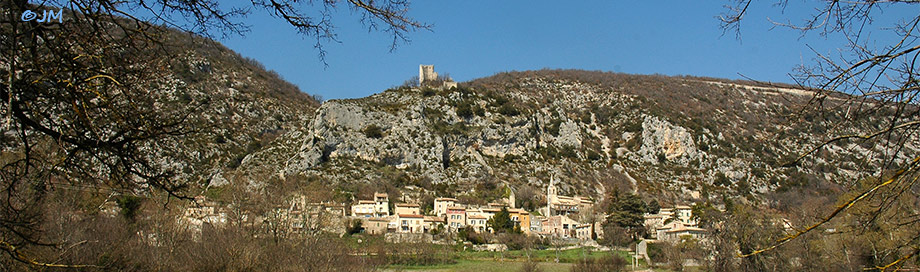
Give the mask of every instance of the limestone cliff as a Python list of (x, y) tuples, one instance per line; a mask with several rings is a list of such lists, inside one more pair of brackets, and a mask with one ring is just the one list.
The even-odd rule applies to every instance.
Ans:
[[(790, 180), (804, 179), (836, 182), (861, 178), (870, 174), (876, 164), (846, 164), (843, 171), (821, 171), (814, 167), (781, 167), (789, 158), (827, 138), (817, 127), (800, 127), (792, 116), (812, 95), (805, 91), (712, 79), (639, 76), (583, 71), (544, 71), (506, 73), (462, 84), (461, 88), (446, 90), (407, 88), (392, 89), (361, 99), (326, 101), (302, 127), (283, 135), (270, 146), (247, 157), (240, 168), (246, 171), (264, 171), (273, 175), (317, 177), (336, 184), (383, 182), (451, 195), (483, 194), (481, 183), (489, 182), (519, 187), (543, 188), (551, 175), (558, 175), (564, 181), (560, 189), (565, 193), (579, 193), (598, 196), (612, 185), (680, 199), (700, 198), (725, 193), (755, 196), (790, 184)], [(833, 146), (834, 152), (822, 153), (818, 161), (852, 157), (873, 156), (863, 145), (853, 144), (849, 146)], [(916, 139), (911, 139), (907, 151), (916, 153)]]

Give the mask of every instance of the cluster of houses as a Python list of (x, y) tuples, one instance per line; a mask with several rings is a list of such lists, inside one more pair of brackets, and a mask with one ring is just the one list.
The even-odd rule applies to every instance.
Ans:
[(594, 204), (592, 200), (578, 196), (566, 196), (558, 195), (554, 178), (546, 191), (547, 206), (541, 213), (549, 216), (534, 214), (523, 209), (515, 207), (515, 197), (513, 190), (504, 202), (482, 205), (473, 205), (461, 203), (458, 199), (446, 197), (435, 198), (431, 212), (423, 214), (420, 205), (411, 203), (403, 203), (395, 204), (394, 213), (389, 213), (389, 199), (386, 194), (375, 193), (373, 200), (360, 200), (351, 207), (351, 217), (360, 218), (365, 232), (371, 234), (382, 234), (390, 232), (409, 233), (457, 232), (463, 229), (469, 229), (475, 232), (493, 232), (488, 223), (491, 218), (503, 209), (507, 209), (510, 219), (524, 234), (531, 235), (588, 240), (599, 231), (599, 224), (584, 223), (571, 219), (582, 213), (591, 212)]
[[(577, 196), (563, 196), (558, 194), (554, 178), (546, 189), (547, 206), (536, 214), (514, 206), (514, 193), (499, 203), (490, 203), (486, 205), (473, 205), (462, 203), (456, 198), (440, 197), (435, 199), (432, 207), (426, 213), (417, 203), (395, 203), (391, 211), (389, 196), (385, 193), (374, 192), (372, 199), (358, 200), (350, 208), (350, 214), (343, 203), (311, 203), (303, 196), (295, 197), (286, 205), (275, 208), (264, 215), (244, 216), (244, 220), (250, 224), (273, 224), (277, 227), (294, 232), (302, 231), (313, 232), (318, 231), (342, 233), (356, 220), (361, 220), (361, 231), (368, 234), (379, 235), (390, 233), (400, 233), (413, 234), (458, 232), (464, 229), (476, 232), (493, 232), (488, 221), (503, 209), (507, 209), (510, 219), (524, 234), (567, 239), (592, 240), (602, 236), (601, 220), (585, 220), (581, 222), (575, 219), (588, 218), (582, 215), (592, 213), (594, 202), (590, 199)], [(661, 208), (657, 214), (645, 214), (645, 223), (652, 239), (668, 241), (679, 241), (681, 237), (688, 236), (700, 239), (705, 238), (706, 230), (698, 227), (689, 206), (678, 205), (672, 208)], [(187, 224), (191, 230), (200, 231), (203, 224), (226, 224), (228, 214), (216, 204), (199, 197), (191, 207), (187, 208), (180, 221)]]
[[(464, 229), (476, 232), (492, 232), (488, 221), (503, 209), (507, 209), (510, 219), (524, 234), (531, 235), (588, 240), (596, 233), (600, 233), (600, 224), (585, 223), (572, 219), (593, 211), (594, 202), (586, 197), (558, 195), (555, 178), (546, 189), (547, 206), (537, 214), (515, 207), (515, 195), (512, 191), (507, 199), (485, 205), (474, 205), (462, 203), (457, 198), (441, 197), (435, 199), (432, 207), (424, 214), (421, 205), (414, 203), (395, 203), (391, 209), (389, 196), (385, 193), (375, 192), (371, 199), (357, 200), (348, 210), (344, 204), (334, 203), (309, 203), (304, 196), (295, 197), (284, 206), (276, 207), (261, 215), (241, 215), (239, 219), (250, 225), (267, 225), (293, 232), (314, 231), (323, 231), (342, 234), (353, 220), (360, 219), (363, 232), (376, 235), (390, 233), (434, 233), (457, 232)], [(224, 224), (228, 221), (227, 210), (199, 196), (193, 205), (187, 208), (178, 221), (188, 226), (190, 230), (200, 232), (202, 226), (208, 224), (215, 225)]]
[[(365, 232), (371, 234), (381, 234), (389, 232), (410, 233), (455, 232), (468, 227), (476, 232), (491, 231), (487, 223), (489, 219), (503, 208), (508, 209), (511, 220), (526, 233), (530, 231), (531, 219), (531, 214), (525, 210), (510, 207), (505, 203), (491, 203), (485, 206), (463, 205), (458, 199), (441, 197), (434, 200), (433, 210), (427, 215), (422, 213), (420, 205), (411, 203), (399, 203), (394, 205), (393, 214), (389, 214), (387, 194), (374, 193), (375, 201), (359, 200), (357, 205), (353, 205), (351, 209), (351, 216), (362, 220)], [(366, 212), (371, 210), (380, 212)]]

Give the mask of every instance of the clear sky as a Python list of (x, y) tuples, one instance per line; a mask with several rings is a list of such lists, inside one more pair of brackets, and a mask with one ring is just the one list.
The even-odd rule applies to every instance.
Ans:
[(413, 18), (433, 25), (432, 31), (410, 32), (411, 44), (402, 44), (393, 52), (389, 51), (390, 37), (385, 33), (368, 32), (345, 7), (334, 20), (341, 43), (326, 43), (328, 68), (318, 60), (313, 38), (300, 36), (290, 27), (264, 13), (255, 12), (245, 19), (253, 30), (243, 37), (231, 37), (220, 41), (246, 57), (255, 58), (307, 92), (328, 99), (363, 97), (400, 84), (418, 73), (418, 64), (434, 64), (437, 72), (448, 73), (457, 81), (466, 81), (504, 71), (550, 68), (569, 68), (641, 74), (690, 75), (737, 79), (744, 76), (763, 81), (792, 82), (788, 75), (796, 65), (810, 62), (814, 55), (807, 45), (825, 53), (832, 52), (843, 43), (814, 34), (802, 37), (798, 32), (783, 28), (773, 29), (769, 20), (801, 19), (812, 11), (809, 7), (790, 6), (783, 11), (770, 5), (771, 1), (756, 1), (742, 25), (742, 39), (736, 39), (733, 33), (722, 36), (717, 17), (731, 1), (414, 1), (410, 13)]

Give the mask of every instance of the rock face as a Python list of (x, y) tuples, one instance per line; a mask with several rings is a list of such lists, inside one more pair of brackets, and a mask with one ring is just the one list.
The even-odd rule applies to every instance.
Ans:
[[(473, 194), (482, 182), (495, 182), (516, 188), (529, 187), (541, 189), (554, 174), (564, 181), (561, 187), (563, 193), (599, 194), (613, 186), (682, 198), (706, 197), (711, 192), (728, 192), (741, 195), (764, 193), (786, 185), (786, 180), (797, 179), (834, 180), (865, 177), (875, 165), (848, 164), (847, 171), (817, 172), (814, 167), (780, 167), (784, 160), (823, 140), (825, 136), (814, 129), (797, 127), (788, 115), (810, 98), (810, 93), (709, 79), (627, 75), (580, 71), (533, 71), (502, 74), (466, 83), (457, 89), (443, 90), (408, 88), (393, 89), (361, 99), (327, 101), (300, 127), (282, 135), (270, 145), (243, 160), (241, 171), (264, 172), (272, 175), (317, 177), (337, 184), (382, 182), (415, 185), (427, 190), (451, 190), (451, 194)], [(820, 160), (876, 156), (864, 149), (833, 146), (834, 152), (822, 154)], [(916, 152), (915, 139), (911, 139), (907, 152)]]
[(641, 135), (643, 145), (637, 153), (644, 162), (653, 163), (658, 160), (658, 155), (663, 155), (669, 161), (677, 162), (683, 165), (687, 165), (692, 160), (699, 159), (700, 155), (694, 142), (692, 135), (683, 127), (677, 126), (653, 116), (646, 116), (642, 123), (642, 130)]

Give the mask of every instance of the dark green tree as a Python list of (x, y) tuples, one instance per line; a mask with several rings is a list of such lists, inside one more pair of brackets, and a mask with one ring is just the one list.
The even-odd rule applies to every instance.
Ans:
[(513, 221), (511, 220), (509, 211), (505, 206), (501, 210), (490, 218), (487, 223), (490, 228), (496, 233), (515, 233), (515, 228), (514, 230), (515, 225)]
[(656, 199), (653, 199), (647, 203), (647, 213), (652, 214), (657, 214), (660, 210), (660, 205)]
[(132, 222), (136, 220), (137, 214), (143, 202), (143, 198), (136, 196), (130, 195), (126, 195), (117, 199), (117, 204), (120, 209), (121, 215), (126, 219)]
[(616, 234), (611, 233), (607, 235), (624, 235), (630, 239), (637, 239), (645, 234), (644, 221), (644, 213), (648, 210), (647, 206), (638, 195), (631, 193), (620, 193), (618, 189), (614, 189), (609, 196), (610, 201), (607, 210), (607, 216), (603, 224), (605, 229), (617, 229), (622, 230), (622, 233)]

